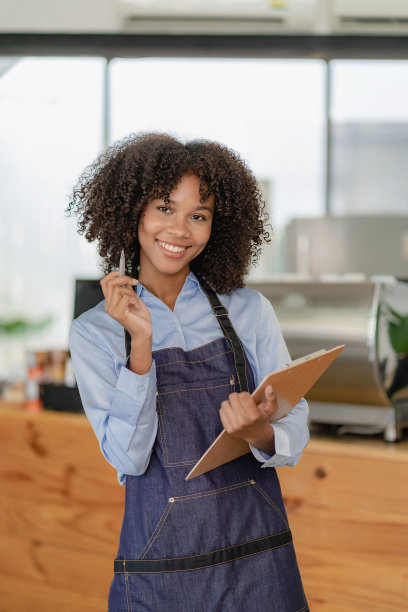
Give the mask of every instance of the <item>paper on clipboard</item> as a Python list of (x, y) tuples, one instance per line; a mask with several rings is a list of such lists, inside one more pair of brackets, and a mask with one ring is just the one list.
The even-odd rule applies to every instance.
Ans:
[[(267, 375), (251, 395), (258, 404), (262, 400), (264, 388), (268, 385), (272, 385), (278, 404), (277, 410), (271, 418), (271, 423), (285, 417), (315, 383), (343, 349), (346, 345), (341, 345), (329, 350), (321, 350), (296, 360), (284, 368)], [(189, 480), (250, 452), (249, 444), (242, 439), (231, 436), (224, 429), (187, 475), (186, 480)]]

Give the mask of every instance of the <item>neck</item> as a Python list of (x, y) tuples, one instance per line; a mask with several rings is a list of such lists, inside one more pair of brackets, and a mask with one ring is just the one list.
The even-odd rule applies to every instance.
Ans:
[(141, 267), (139, 274), (139, 280), (148, 291), (154, 295), (164, 303), (173, 311), (178, 296), (185, 282), (187, 276), (190, 270), (188, 269), (180, 272), (174, 275), (160, 275), (153, 277), (148, 274), (144, 274)]

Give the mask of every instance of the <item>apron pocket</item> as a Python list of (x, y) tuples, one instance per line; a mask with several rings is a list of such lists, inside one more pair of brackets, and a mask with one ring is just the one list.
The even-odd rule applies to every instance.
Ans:
[(139, 556), (139, 560), (167, 560), (172, 561), (185, 559), (184, 564), (203, 567), (207, 564), (223, 563), (227, 561), (289, 544), (292, 540), (286, 519), (276, 505), (258, 485), (255, 481), (251, 480), (208, 491), (180, 497), (171, 497), (154, 531)]
[(195, 464), (223, 429), (219, 414), (221, 402), (228, 398), (229, 394), (235, 391), (235, 383), (234, 376), (199, 382), (184, 383), (182, 388), (174, 386), (161, 387), (157, 397), (157, 404), (159, 428), (159, 437), (163, 453), (163, 462), (166, 467), (181, 467)]

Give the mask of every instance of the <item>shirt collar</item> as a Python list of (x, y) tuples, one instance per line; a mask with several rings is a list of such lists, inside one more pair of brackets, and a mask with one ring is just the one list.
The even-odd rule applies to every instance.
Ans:
[[(199, 289), (204, 296), (206, 295), (201, 286), (195, 274), (191, 270), (186, 278), (184, 285), (181, 291), (182, 294), (186, 289)], [(138, 297), (142, 297), (147, 290), (139, 281), (136, 287), (136, 293)]]
[(191, 271), (190, 272), (186, 278), (185, 287), (190, 286), (198, 288), (205, 297), (206, 295), (201, 286), (195, 274)]

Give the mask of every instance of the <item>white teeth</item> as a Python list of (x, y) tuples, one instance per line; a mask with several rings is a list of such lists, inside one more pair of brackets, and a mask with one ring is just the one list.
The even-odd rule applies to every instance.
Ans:
[(159, 241), (160, 246), (161, 246), (165, 249), (171, 252), (180, 253), (186, 250), (186, 247), (178, 247)]

